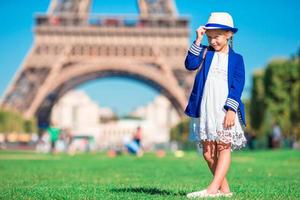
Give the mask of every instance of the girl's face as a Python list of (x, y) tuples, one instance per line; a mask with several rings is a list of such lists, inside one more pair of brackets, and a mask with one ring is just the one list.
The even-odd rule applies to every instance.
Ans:
[(230, 31), (228, 31), (216, 29), (217, 30), (207, 30), (206, 33), (208, 39), (209, 45), (213, 47), (215, 51), (218, 51), (223, 52), (221, 51), (227, 50), (228, 42), (229, 38), (232, 37), (233, 33)]

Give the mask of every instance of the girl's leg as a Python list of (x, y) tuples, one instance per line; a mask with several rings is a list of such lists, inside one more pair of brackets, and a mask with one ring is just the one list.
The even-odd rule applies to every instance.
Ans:
[[(222, 182), (220, 187), (220, 191), (223, 193), (230, 193), (230, 188), (228, 182), (226, 178), (226, 174)], [(231, 154), (231, 148), (230, 144), (219, 144), (219, 146), (216, 142), (216, 152), (218, 156), (217, 155), (218, 159), (220, 155), (220, 151), (224, 150), (225, 149), (229, 149)], [(229, 164), (230, 166), (230, 163)]]
[[(217, 143), (213, 141), (204, 141), (202, 142), (203, 150), (203, 154), (204, 158), (206, 161), (213, 175), (215, 174), (216, 167), (218, 160), (218, 158)], [(227, 181), (226, 178), (224, 178), (221, 185), (219, 189), (223, 192), (228, 193), (226, 192), (230, 192), (229, 186)]]
[[(227, 182), (225, 178), (230, 165), (231, 153), (231, 151), (230, 144), (222, 143), (223, 142), (218, 142), (216, 146), (217, 146), (218, 158), (217, 164), (216, 166), (213, 180), (207, 189), (208, 193), (212, 193), (212, 194), (216, 193), (218, 189), (222, 186), (224, 187), (220, 189), (224, 192), (230, 192), (228, 191), (223, 191), (223, 189), (225, 190), (229, 189), (228, 183), (227, 186), (225, 185)], [(226, 183), (223, 182), (226, 181)]]
[(207, 163), (213, 175), (216, 167), (217, 156), (216, 147), (216, 142), (212, 141), (204, 141), (202, 142), (203, 150), (203, 156)]

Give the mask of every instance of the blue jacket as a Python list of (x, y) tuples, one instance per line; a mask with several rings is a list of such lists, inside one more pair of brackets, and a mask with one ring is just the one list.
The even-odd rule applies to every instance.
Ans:
[[(188, 116), (193, 117), (200, 117), (200, 107), (205, 84), (209, 70), (214, 54), (214, 50), (204, 45), (197, 46), (194, 42), (188, 52), (187, 56), (185, 60), (185, 66), (187, 70), (196, 70), (200, 65), (202, 61), (203, 53), (205, 48), (208, 48), (202, 68), (197, 74), (195, 78), (194, 83), (187, 107), (186, 106), (185, 112)], [(235, 53), (230, 47), (229, 49), (228, 64), (228, 93), (227, 100), (224, 106), (226, 110), (230, 109), (236, 112), (240, 120), (245, 127), (246, 123), (244, 105), (241, 100), (242, 91), (243, 91), (245, 80), (245, 70), (244, 66), (243, 57), (239, 54)]]

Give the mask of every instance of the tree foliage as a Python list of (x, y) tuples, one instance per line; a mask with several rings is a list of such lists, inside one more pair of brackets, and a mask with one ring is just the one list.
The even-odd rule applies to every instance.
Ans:
[(20, 132), (31, 133), (36, 132), (37, 128), (36, 124), (35, 119), (26, 119), (20, 114), (15, 112), (4, 110), (0, 110), (0, 132), (3, 133), (16, 132)]
[(251, 125), (254, 129), (262, 134), (267, 132), (267, 129), (271, 129), (272, 123), (277, 122), (280, 126), (285, 136), (296, 136), (299, 140), (300, 136), (300, 66), (299, 59), (293, 58), (295, 59), (281, 60), (274, 60), (268, 64), (264, 72), (258, 72), (253, 75), (253, 81), (252, 94), (250, 106)]
[(252, 92), (249, 109), (250, 119), (250, 123), (249, 123), (252, 128), (256, 130), (259, 130), (262, 125), (264, 117), (265, 109), (265, 97), (264, 78), (264, 71), (261, 71), (261, 70), (256, 72), (253, 76), (253, 81)]
[(190, 120), (189, 118), (185, 118), (181, 121), (175, 126), (171, 129), (171, 133), (170, 137), (171, 141), (177, 141), (179, 144), (181, 148), (186, 150), (189, 149), (194, 148), (193, 142), (189, 141), (189, 136)]

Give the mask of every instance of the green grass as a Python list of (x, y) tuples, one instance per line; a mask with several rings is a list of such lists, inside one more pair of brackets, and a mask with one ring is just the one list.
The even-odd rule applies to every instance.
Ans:
[[(194, 152), (187, 153), (183, 158), (175, 158), (171, 153), (163, 158), (158, 158), (153, 154), (147, 154), (141, 158), (126, 155), (113, 158), (109, 158), (104, 154), (82, 154), (71, 157), (67, 155), (48, 155), (23, 152), (0, 151), (0, 199), (116, 199), (182, 199), (186, 199), (185, 194), (192, 191), (203, 189), (209, 182), (212, 177), (203, 159)], [(232, 163), (228, 176), (231, 189), (235, 194), (232, 199), (300, 199), (300, 151), (292, 151), (285, 150), (281, 151), (233, 152)]]

